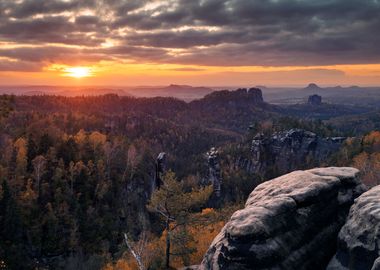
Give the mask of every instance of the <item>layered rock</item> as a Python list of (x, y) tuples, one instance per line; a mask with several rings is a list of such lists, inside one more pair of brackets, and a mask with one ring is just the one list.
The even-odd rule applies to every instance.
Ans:
[(323, 138), (314, 133), (301, 129), (291, 129), (291, 130), (275, 133), (271, 136), (266, 136), (262, 134), (256, 135), (252, 141), (251, 148), (251, 159), (239, 160), (237, 162), (239, 167), (244, 167), (248, 172), (262, 175), (269, 172), (270, 176), (275, 174), (275, 176), (299, 169), (304, 169), (310, 166), (315, 166), (320, 164), (327, 160), (334, 153), (340, 148), (346, 138), (340, 137)]
[(358, 170), (353, 168), (319, 168), (306, 171), (296, 171), (263, 183), (256, 188), (250, 195), (246, 203), (245, 208), (234, 213), (229, 221), (214, 240), (206, 254), (199, 269), (309, 269), (324, 269), (336, 250), (336, 238), (341, 227), (355, 198), (363, 192), (363, 187), (357, 177)]
[(222, 183), (221, 172), (220, 162), (219, 153), (213, 146), (208, 153), (207, 151), (207, 156), (209, 172), (209, 182), (212, 184), (214, 193), (218, 199), (221, 195), (221, 187)]
[(344, 270), (352, 269), (375, 270), (380, 269), (380, 190), (380, 186), (376, 186), (363, 194), (356, 200), (354, 205), (351, 207), (349, 216), (345, 224), (340, 231), (338, 239), (338, 251), (330, 263), (327, 269), (330, 270)]
[(317, 106), (322, 104), (322, 97), (318, 95), (314, 94), (316, 95), (312, 95), (308, 97), (308, 104), (313, 106)]

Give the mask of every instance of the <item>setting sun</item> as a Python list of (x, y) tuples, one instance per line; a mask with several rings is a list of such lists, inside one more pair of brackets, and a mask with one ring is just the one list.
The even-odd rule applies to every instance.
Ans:
[(85, 67), (70, 67), (64, 69), (64, 76), (72, 77), (77, 78), (91, 77), (93, 75), (92, 72), (91, 68)]

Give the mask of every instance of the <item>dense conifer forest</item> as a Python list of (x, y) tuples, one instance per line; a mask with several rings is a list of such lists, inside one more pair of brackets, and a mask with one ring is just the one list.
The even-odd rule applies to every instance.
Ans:
[[(259, 132), (266, 136), (294, 128), (308, 130), (322, 137), (344, 136), (348, 138), (338, 152), (319, 164), (312, 163), (299, 164), (299, 168), (328, 165), (353, 165), (361, 169), (366, 183), (374, 186), (380, 171), (380, 133), (375, 131), (352, 134), (342, 122), (334, 127), (331, 121), (322, 121), (316, 118), (300, 118), (283, 113), (283, 109), (269, 104), (232, 103), (222, 95), (215, 94), (189, 104), (173, 98), (137, 98), (108, 95), (93, 97), (31, 96), (1, 96), (0, 101), (0, 240), (0, 257), (3, 269), (137, 269), (162, 269), (168, 266), (177, 267), (199, 263), (212, 240), (233, 211), (241, 207), (250, 192), (260, 183), (277, 175), (275, 170), (268, 168), (265, 174), (252, 173), (238, 164), (237, 160), (249, 159), (251, 154), (251, 141)], [(210, 178), (210, 165), (206, 154), (213, 147), (217, 149), (222, 182), (221, 195), (216, 197)], [(165, 170), (157, 171), (158, 154), (165, 152)]]

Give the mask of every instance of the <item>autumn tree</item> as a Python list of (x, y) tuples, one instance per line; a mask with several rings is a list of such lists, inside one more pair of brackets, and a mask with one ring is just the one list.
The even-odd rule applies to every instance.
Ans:
[(34, 172), (33, 173), (35, 178), (38, 196), (38, 197), (40, 196), (41, 186), (41, 179), (44, 173), (45, 173), (46, 165), (47, 160), (46, 160), (44, 156), (40, 155), (35, 158), (34, 158), (32, 162), (34, 170)]
[(14, 143), (14, 147), (15, 145), (17, 151), (16, 164), (16, 175), (21, 176), (25, 175), (27, 168), (27, 143), (25, 139), (24, 138), (20, 138)]
[(190, 192), (184, 192), (182, 183), (176, 179), (174, 172), (168, 171), (163, 178), (163, 183), (160, 188), (153, 192), (151, 199), (147, 208), (157, 213), (162, 216), (162, 221), (165, 227), (166, 238), (165, 251), (165, 265), (166, 269), (170, 269), (170, 255), (183, 255), (172, 252), (173, 248), (172, 246), (173, 234), (175, 231), (179, 231), (195, 221), (189, 218), (191, 213), (201, 208), (208, 200), (212, 192), (212, 187), (210, 186), (204, 188), (194, 189)]

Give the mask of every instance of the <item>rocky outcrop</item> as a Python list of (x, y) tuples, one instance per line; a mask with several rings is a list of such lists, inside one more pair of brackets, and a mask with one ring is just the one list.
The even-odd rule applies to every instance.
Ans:
[(328, 160), (329, 157), (339, 149), (345, 138), (341, 137), (324, 138), (319, 136), (314, 133), (300, 129), (291, 129), (291, 130), (275, 133), (270, 136), (266, 136), (260, 133), (253, 138), (251, 146), (251, 159), (237, 159), (237, 165), (243, 168), (249, 172), (271, 177), (287, 173), (299, 169), (304, 169), (310, 167), (316, 166)]
[(160, 152), (156, 159), (155, 168), (155, 174), (154, 189), (159, 188), (160, 188), (161, 185), (163, 181), (162, 182), (162, 177), (166, 170), (166, 153), (164, 152)]
[(219, 153), (213, 146), (208, 153), (207, 151), (207, 156), (209, 172), (209, 182), (212, 184), (214, 193), (218, 199), (221, 195), (221, 187), (222, 183), (221, 172), (220, 162)]
[(258, 103), (259, 104), (264, 102), (262, 94), (262, 91), (258, 88), (250, 88), (248, 91), (248, 99), (254, 103)]
[(347, 167), (343, 168), (330, 167), (328, 168), (319, 168), (306, 171), (296, 171), (261, 184), (251, 193), (246, 203), (245, 208), (234, 213), (229, 221), (212, 243), (198, 269), (295, 269), (299, 270), (306, 269), (324, 269), (336, 251), (336, 237), (343, 224), (354, 199), (362, 193), (364, 189), (357, 177), (358, 173), (357, 169)]
[(313, 106), (317, 106), (322, 104), (322, 97), (318, 95), (314, 94), (316, 95), (312, 95), (308, 97), (308, 104)]
[(338, 239), (338, 249), (336, 254), (330, 263), (327, 269), (330, 270), (346, 270), (350, 269), (367, 270), (376, 270), (380, 269), (380, 186), (376, 186), (363, 194), (356, 200), (354, 205), (351, 207), (349, 216), (345, 224), (340, 231)]
[(210, 101), (227, 103), (237, 105), (243, 106), (247, 104), (260, 104), (264, 103), (262, 92), (260, 89), (256, 88), (252, 88), (248, 89), (244, 88), (241, 88), (234, 91), (223, 90), (221, 91), (216, 91), (210, 94), (206, 95), (204, 99)]

